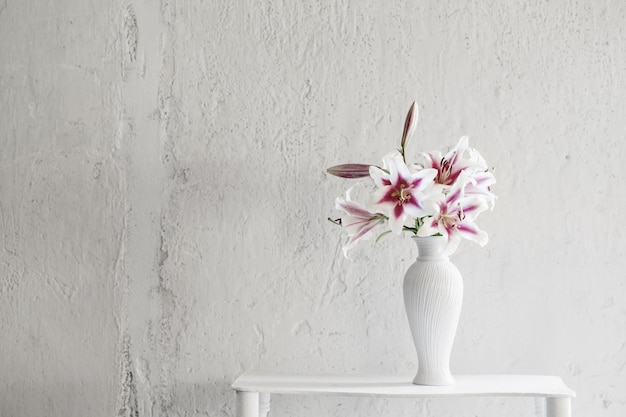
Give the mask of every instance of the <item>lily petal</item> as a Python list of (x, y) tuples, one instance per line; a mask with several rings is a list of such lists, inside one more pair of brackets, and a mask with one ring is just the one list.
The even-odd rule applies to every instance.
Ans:
[(343, 246), (344, 256), (348, 257), (347, 254), (348, 250), (355, 246), (361, 240), (365, 240), (371, 238), (373, 229), (380, 224), (384, 222), (386, 218), (380, 213), (373, 213), (358, 203), (349, 200), (349, 191), (345, 200), (341, 198), (336, 198), (336, 207), (345, 212), (348, 216), (343, 216), (341, 224), (345, 229), (348, 236), (348, 242)]
[(486, 232), (479, 229), (474, 222), (470, 221), (463, 221), (458, 224), (456, 228), (460, 237), (477, 242), (480, 246), (484, 246), (488, 241), (488, 235)]

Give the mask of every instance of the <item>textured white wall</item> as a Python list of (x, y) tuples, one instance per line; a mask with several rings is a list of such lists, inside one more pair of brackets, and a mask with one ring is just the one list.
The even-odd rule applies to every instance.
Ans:
[[(401, 301), (401, 279), (417, 252), (410, 241), (395, 238), (357, 248), (350, 262), (341, 256), (342, 235), (327, 219), (348, 183), (325, 175), (324, 168), (342, 162), (376, 162), (398, 143), (406, 110), (414, 98), (420, 102), (420, 122), (411, 148), (415, 152), (453, 144), (464, 133), (497, 170), (497, 210), (480, 218), (491, 239), (485, 249), (465, 242), (453, 259), (465, 276), (465, 302), (452, 360), (456, 373), (535, 373), (560, 375), (578, 394), (573, 415), (620, 417), (626, 415), (626, 261), (624, 256), (626, 149), (625, 6), (622, 1), (410, 2), (346, 1), (166, 1), (0, 0), (0, 416), (16, 416), (231, 416), (235, 408), (229, 385), (243, 370), (412, 374), (416, 361)], [(485, 400), (427, 401), (276, 397), (272, 416), (361, 416), (430, 414), (441, 416), (523, 416), (533, 412), (529, 400)]]

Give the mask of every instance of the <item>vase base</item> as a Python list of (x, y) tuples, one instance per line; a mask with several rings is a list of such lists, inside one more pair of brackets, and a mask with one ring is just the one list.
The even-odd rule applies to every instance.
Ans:
[(436, 386), (445, 386), (454, 385), (454, 378), (450, 374), (446, 375), (442, 375), (434, 376), (433, 375), (425, 376), (418, 374), (413, 380), (413, 385)]

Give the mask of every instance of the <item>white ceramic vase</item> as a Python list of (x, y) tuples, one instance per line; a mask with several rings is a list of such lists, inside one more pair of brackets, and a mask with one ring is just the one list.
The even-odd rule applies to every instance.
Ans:
[(418, 256), (415, 262), (406, 272), (403, 285), (405, 307), (418, 358), (418, 371), (412, 383), (422, 385), (450, 385), (454, 383), (449, 366), (450, 356), (459, 319), (463, 295), (463, 282), (460, 272), (447, 256), (443, 255), (447, 239), (443, 237), (413, 237), (418, 247)]

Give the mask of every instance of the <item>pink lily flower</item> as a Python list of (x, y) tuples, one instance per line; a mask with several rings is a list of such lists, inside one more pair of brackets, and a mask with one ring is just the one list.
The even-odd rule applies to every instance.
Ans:
[(422, 169), (412, 172), (404, 162), (402, 156), (398, 154), (392, 154), (383, 160), (384, 169), (374, 166), (370, 167), (370, 175), (378, 188), (373, 195), (373, 203), (375, 207), (380, 207), (389, 219), (389, 227), (394, 234), (400, 234), (407, 219), (420, 217), (428, 215), (422, 204), (424, 197), (423, 191), (432, 181), (437, 174), (436, 169)]
[(464, 193), (467, 197), (471, 195), (483, 197), (488, 202), (490, 209), (494, 208), (496, 197), (490, 190), (491, 185), (495, 184), (496, 180), (492, 173), (487, 171), (477, 172), (469, 177), (465, 186)]
[(437, 175), (435, 178), (435, 184), (443, 188), (443, 194), (448, 193), (451, 187), (461, 181), (465, 184), (464, 194), (468, 196), (473, 195), (484, 197), (492, 209), (495, 204), (495, 195), (490, 191), (490, 187), (496, 182), (494, 176), (488, 169), (487, 163), (478, 151), (468, 146), (468, 136), (462, 136), (454, 148), (453, 148), (444, 156), (439, 152), (424, 153), (421, 156), (420, 164), (427, 168), (437, 169)]
[[(435, 183), (445, 186), (450, 186), (455, 183), (462, 171), (469, 170), (472, 172), (487, 171), (486, 164), (478, 152), (468, 147), (469, 140), (467, 136), (462, 136), (456, 146), (449, 151), (446, 155), (442, 156), (441, 152), (422, 153), (420, 163), (426, 168), (432, 168), (437, 170), (437, 174), (435, 178)], [(464, 158), (465, 150), (470, 150), (470, 158)]]
[(358, 243), (361, 239), (366, 240), (372, 237), (374, 227), (385, 222), (386, 218), (382, 213), (372, 213), (360, 204), (350, 200), (350, 193), (352, 189), (349, 189), (346, 195), (346, 199), (336, 198), (336, 208), (345, 212), (348, 215), (341, 217), (341, 224), (346, 230), (348, 237), (348, 241), (343, 247), (344, 256), (347, 258), (347, 252)]
[[(431, 212), (431, 217), (424, 219), (424, 223), (418, 230), (418, 236), (430, 236), (438, 234), (448, 237), (448, 244), (447, 253), (452, 253), (458, 246), (462, 238), (474, 241), (483, 246), (487, 243), (488, 239), (487, 233), (479, 229), (475, 223), (477, 216), (488, 208), (487, 200), (481, 196), (465, 194), (465, 186), (467, 179), (460, 178), (447, 195), (439, 194), (435, 200), (431, 200), (425, 203)], [(460, 176), (467, 176), (465, 172)]]

